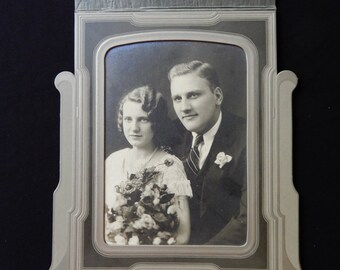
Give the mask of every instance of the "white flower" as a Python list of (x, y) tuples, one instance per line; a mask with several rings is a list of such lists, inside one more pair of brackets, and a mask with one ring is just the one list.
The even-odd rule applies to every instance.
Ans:
[(154, 229), (158, 229), (159, 227), (156, 223), (155, 221), (151, 216), (147, 214), (143, 214), (141, 218), (142, 224), (143, 227), (149, 230)]
[(153, 184), (147, 184), (144, 189), (146, 192), (151, 191), (152, 187)]
[(123, 222), (124, 220), (125, 219), (121, 216), (116, 216), (116, 221)]
[(160, 199), (159, 198), (155, 198), (153, 201), (153, 203), (154, 205), (158, 205), (160, 203)]
[(160, 196), (160, 190), (158, 188), (154, 188), (156, 189), (153, 189), (153, 194), (154, 198), (159, 198)]
[(144, 214), (145, 210), (145, 208), (144, 207), (139, 205), (136, 210), (136, 214), (140, 217)]
[(153, 192), (152, 187), (153, 184), (147, 184), (144, 189), (143, 194), (142, 192), (142, 197), (153, 196)]
[(131, 237), (128, 242), (128, 245), (139, 245), (139, 239), (137, 235), (135, 235)]
[(157, 236), (163, 239), (168, 239), (171, 235), (171, 233), (165, 231), (161, 231), (157, 233)]
[(119, 235), (116, 235), (114, 239), (117, 244), (120, 245), (126, 245), (127, 241), (126, 241), (125, 237), (121, 236), (123, 235), (117, 234)]
[(136, 220), (132, 225), (133, 228), (139, 230), (137, 229), (142, 229), (143, 228), (143, 224), (142, 220), (138, 219), (140, 220)]
[(176, 243), (176, 240), (172, 237), (168, 239), (167, 243), (168, 245), (172, 245)]
[(161, 239), (160, 237), (155, 237), (153, 240), (153, 245), (160, 245), (162, 240)]
[(215, 164), (219, 165), (219, 168), (222, 168), (225, 164), (230, 162), (232, 160), (232, 156), (228, 155), (227, 155), (223, 152), (221, 152), (217, 154), (216, 159), (214, 162)]
[(113, 231), (120, 230), (122, 227), (123, 229), (123, 222), (119, 221), (114, 221), (116, 222), (110, 223), (108, 225), (108, 229)]
[(172, 206), (169, 206), (167, 210), (167, 214), (175, 214), (177, 211), (177, 207), (174, 205), (170, 205)]

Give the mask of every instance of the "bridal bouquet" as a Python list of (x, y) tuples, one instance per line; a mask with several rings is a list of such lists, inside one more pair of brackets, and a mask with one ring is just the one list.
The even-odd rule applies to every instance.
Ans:
[[(176, 208), (174, 200), (174, 194), (169, 192), (166, 185), (161, 186), (157, 185), (155, 180), (160, 172), (156, 170), (156, 166), (147, 168), (136, 174), (131, 174), (128, 180), (122, 181), (120, 185), (115, 187), (116, 188), (114, 208), (108, 209), (106, 216), (107, 221), (106, 232), (106, 238), (109, 245), (145, 245), (149, 244), (158, 245), (169, 245), (177, 243), (174, 236), (179, 224), (176, 212)], [(166, 159), (165, 166), (172, 166), (172, 161)]]

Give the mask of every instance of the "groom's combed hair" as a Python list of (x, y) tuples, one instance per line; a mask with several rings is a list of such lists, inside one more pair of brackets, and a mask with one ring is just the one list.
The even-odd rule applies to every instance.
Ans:
[(173, 78), (179, 76), (193, 73), (197, 75), (202, 78), (206, 79), (209, 83), (212, 91), (217, 87), (220, 87), (218, 76), (216, 70), (208, 63), (204, 63), (200, 61), (196, 60), (187, 63), (183, 63), (176, 65), (169, 71), (168, 76), (169, 81), (171, 82)]
[(155, 146), (170, 146), (171, 138), (173, 131), (171, 128), (172, 124), (170, 119), (168, 116), (168, 110), (167, 103), (162, 94), (149, 86), (143, 86), (134, 89), (126, 93), (121, 99), (118, 105), (117, 120), (117, 124), (119, 132), (123, 132), (123, 107), (125, 102), (128, 101), (139, 103), (142, 105), (142, 110), (146, 112), (152, 125), (152, 129), (154, 133), (154, 139), (153, 139)]

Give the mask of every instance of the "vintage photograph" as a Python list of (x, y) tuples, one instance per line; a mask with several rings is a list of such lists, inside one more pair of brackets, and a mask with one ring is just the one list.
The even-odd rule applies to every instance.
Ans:
[(247, 226), (247, 127), (247, 59), (243, 49), (235, 45), (200, 41), (161, 41), (133, 43), (111, 48), (105, 56), (105, 140), (104, 198), (105, 202), (104, 221), (104, 240), (109, 246), (122, 245), (215, 245), (240, 246), (246, 244), (248, 235)]

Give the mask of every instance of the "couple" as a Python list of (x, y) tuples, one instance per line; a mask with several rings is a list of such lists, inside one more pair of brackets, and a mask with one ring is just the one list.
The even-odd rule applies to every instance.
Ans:
[[(118, 126), (131, 146), (113, 153), (106, 159), (105, 168), (105, 197), (106, 211), (105, 240), (109, 245), (168, 244), (176, 244), (241, 245), (246, 243), (246, 165), (245, 158), (246, 152), (245, 124), (243, 120), (231, 114), (221, 112), (223, 93), (219, 85), (217, 74), (210, 64), (197, 61), (175, 65), (169, 72), (170, 88), (174, 109), (181, 123), (177, 129), (172, 128), (174, 124), (168, 119), (166, 102), (161, 94), (146, 86), (135, 89), (124, 96), (119, 105), (118, 118)], [(171, 145), (176, 141), (171, 135), (174, 131), (181, 136), (181, 142)], [(168, 148), (172, 145), (175, 155), (169, 153)]]

